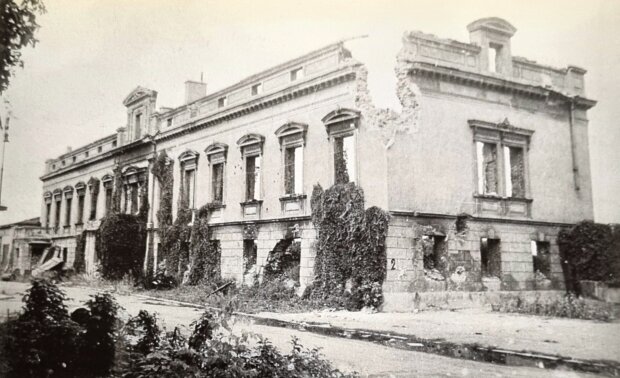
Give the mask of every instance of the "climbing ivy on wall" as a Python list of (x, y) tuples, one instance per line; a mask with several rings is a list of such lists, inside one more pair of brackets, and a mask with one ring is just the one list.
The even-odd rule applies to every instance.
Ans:
[(160, 190), (159, 207), (157, 214), (158, 223), (161, 231), (172, 224), (172, 207), (173, 185), (173, 161), (168, 156), (166, 152), (162, 151), (157, 157), (151, 170), (152, 174), (158, 182)]
[(86, 236), (84, 232), (83, 232), (76, 236), (76, 247), (74, 265), (74, 269), (76, 273), (81, 273), (85, 271), (85, 250)]
[(210, 232), (208, 224), (209, 205), (204, 205), (198, 212), (191, 231), (190, 244), (190, 270), (187, 283), (191, 285), (196, 284), (202, 281), (215, 282), (219, 281), (220, 277), (220, 253), (219, 244), (215, 241), (210, 240)]
[(364, 210), (364, 198), (363, 191), (353, 183), (335, 185), (325, 191), (318, 185), (314, 187), (311, 200), (312, 220), (318, 234), (315, 263), (315, 281), (310, 295), (315, 298), (327, 299), (335, 297), (351, 309), (359, 309), (366, 306), (377, 308), (383, 303), (382, 285), (386, 275), (386, 260), (385, 241), (388, 229), (389, 215), (378, 207), (374, 207)]
[(122, 175), (122, 164), (118, 163), (113, 173), (115, 175), (111, 211), (102, 219), (101, 224), (97, 232), (96, 244), (95, 248), (100, 257), (102, 277), (109, 279), (122, 279), (126, 274), (130, 274), (135, 278), (141, 278), (146, 247), (146, 224), (149, 205), (147, 193), (148, 182), (144, 182), (139, 194), (141, 205), (137, 215), (127, 214), (121, 214), (121, 197), (123, 180)]

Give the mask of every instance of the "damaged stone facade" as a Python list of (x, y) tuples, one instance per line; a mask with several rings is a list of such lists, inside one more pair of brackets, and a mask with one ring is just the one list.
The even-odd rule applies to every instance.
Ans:
[[(596, 104), (585, 97), (583, 68), (553, 68), (511, 55), (510, 40), (517, 30), (505, 20), (489, 17), (469, 24), (470, 43), (453, 41), (418, 32), (405, 32), (394, 69), (400, 109), (383, 109), (375, 106), (368, 84), (369, 70), (341, 43), (330, 45), (258, 74), (215, 93), (206, 94), (206, 83), (186, 82), (186, 104), (175, 108), (156, 108), (157, 92), (139, 86), (126, 97), (127, 124), (110, 136), (46, 162), (41, 223), (46, 226), (50, 245), (72, 240), (84, 229), (94, 233), (106, 211), (106, 192), (114, 168), (121, 162), (139, 175), (125, 181), (146, 190), (150, 203), (148, 252), (157, 267), (161, 259), (158, 218), (160, 188), (150, 172), (154, 154), (163, 150), (173, 161), (173, 219), (177, 215), (179, 195), (193, 209), (210, 204), (209, 228), (221, 247), (221, 276), (243, 283), (262, 278), (267, 265), (293, 243), (300, 248), (298, 280), (302, 288), (313, 280), (315, 231), (310, 220), (309, 196), (315, 183), (325, 188), (336, 183), (338, 169), (347, 169), (347, 178), (362, 187), (367, 206), (378, 206), (391, 212), (387, 241), (387, 277), (384, 284), (385, 308), (400, 309), (412, 307), (423, 293), (461, 293), (503, 290), (545, 290), (562, 288), (563, 282), (556, 238), (560, 229), (592, 216), (586, 111)], [(64, 189), (94, 180), (102, 181), (100, 191), (82, 190), (85, 199), (73, 202), (70, 218), (56, 216), (67, 203)], [(77, 212), (94, 215), (80, 225)], [(93, 267), (96, 256), (89, 252), (85, 266)], [(123, 199), (132, 204), (135, 187)], [(346, 152), (346, 164), (342, 165), (342, 152)]]

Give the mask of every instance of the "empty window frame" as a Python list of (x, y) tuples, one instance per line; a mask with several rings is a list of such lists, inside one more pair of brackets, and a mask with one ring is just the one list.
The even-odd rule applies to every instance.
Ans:
[(352, 133), (351, 135), (341, 136), (334, 137), (334, 144), (333, 148), (334, 152), (334, 166), (335, 184), (341, 184), (356, 181), (356, 160), (355, 141), (355, 137)]
[(291, 81), (295, 81), (303, 78), (304, 75), (302, 67), (299, 67), (290, 71), (290, 79)]
[(97, 180), (93, 180), (89, 182), (90, 203), (90, 207), (89, 220), (95, 220), (97, 215), (97, 206), (99, 190), (99, 181)]
[(48, 229), (50, 224), (51, 216), (51, 202), (45, 204), (45, 214), (46, 212), (45, 219), (45, 229)]
[(66, 196), (65, 205), (66, 203), (65, 209), (65, 213), (64, 226), (70, 226), (71, 222), (72, 199), (72, 197), (71, 196), (67, 197)]
[(481, 121), (469, 121), (474, 131), (477, 185), (477, 191), (478, 195), (484, 195), (523, 199), (528, 197), (528, 181), (527, 154), (530, 138), (533, 131), (515, 128), (510, 126), (510, 131), (503, 131), (508, 126), (493, 124)]
[(142, 115), (141, 113), (137, 113), (135, 116), (134, 123), (134, 140), (137, 139), (139, 139), (141, 136), (141, 131), (142, 127), (141, 123), (142, 119)]
[(495, 73), (502, 73), (501, 66), (501, 62), (502, 44), (490, 43), (488, 50), (488, 71)]
[(246, 162), (246, 199), (247, 201), (260, 199), (261, 168), (261, 155), (253, 155), (251, 156), (246, 156), (245, 160)]
[(303, 194), (303, 146), (299, 145), (296, 146), (285, 148), (284, 153), (284, 172), (285, 194), (290, 195)]
[(184, 175), (184, 189), (185, 201), (190, 209), (195, 209), (195, 186), (196, 172), (195, 168), (191, 169), (185, 170)]
[(260, 94), (263, 92), (263, 88), (262, 83), (258, 83), (251, 86), (251, 93), (253, 96), (256, 95)]
[(60, 226), (61, 211), (62, 201), (60, 196), (57, 196), (55, 202), (55, 212), (54, 227), (57, 228)]
[(542, 241), (531, 241), (531, 250), (533, 262), (533, 269), (534, 273), (540, 273), (548, 278), (551, 272), (550, 253), (550, 243)]
[(169, 118), (167, 118), (166, 122), (166, 126), (169, 127), (171, 127), (173, 124), (173, 118), (171, 117)]
[(212, 164), (211, 180), (212, 194), (212, 201), (216, 203), (223, 203), (224, 189), (224, 167), (226, 163), (222, 162)]
[(102, 180), (103, 185), (104, 189), (105, 201), (105, 214), (109, 214), (112, 208), (113, 196), (113, 180), (110, 176), (110, 178)]
[(494, 277), (501, 278), (501, 258), (500, 239), (481, 238), (480, 248), (481, 258), (481, 269), (483, 277)]
[(257, 245), (255, 240), (244, 240), (243, 258), (244, 274), (245, 275), (249, 273), (254, 269), (254, 273), (256, 274), (257, 252)]
[(85, 195), (84, 193), (80, 194), (78, 192), (78, 203), (77, 216), (76, 223), (78, 224), (82, 224), (83, 222), (83, 215), (85, 203)]
[(422, 243), (423, 257), (423, 263), (424, 269), (429, 270), (435, 269), (441, 271), (444, 267), (443, 261), (444, 257), (445, 245), (445, 236), (437, 235), (423, 235), (421, 239)]

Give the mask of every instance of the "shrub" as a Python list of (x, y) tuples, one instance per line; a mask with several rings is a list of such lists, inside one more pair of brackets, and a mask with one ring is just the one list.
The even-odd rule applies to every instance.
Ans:
[(558, 236), (558, 242), (563, 263), (564, 273), (568, 290), (580, 294), (581, 290), (578, 281), (585, 280), (601, 281), (612, 283), (620, 282), (620, 249), (614, 247), (614, 239), (618, 244), (619, 232), (612, 233), (611, 226), (585, 221), (577, 224), (568, 230), (562, 230)]
[(90, 372), (96, 375), (103, 375), (108, 373), (114, 364), (115, 356), (115, 331), (117, 330), (118, 320), (117, 314), (119, 307), (113, 297), (109, 294), (95, 294), (86, 304), (90, 311), (90, 317), (86, 323), (85, 332), (82, 338), (80, 358), (84, 365), (84, 371)]
[(5, 349), (7, 353), (7, 361), (9, 368), (9, 376), (17, 377), (70, 376), (76, 371), (80, 327), (70, 319), (66, 307), (63, 302), (65, 298), (64, 293), (53, 284), (44, 280), (34, 280), (23, 299), (25, 303), (24, 311), (19, 318), (8, 325)]
[(137, 316), (130, 319), (128, 323), (132, 329), (140, 328), (142, 332), (142, 335), (138, 341), (134, 348), (137, 352), (146, 355), (154, 351), (160, 344), (160, 335), (161, 331), (157, 324), (157, 319), (155, 314), (151, 314), (144, 310), (140, 310)]
[(122, 278), (127, 274), (131, 274), (135, 279), (141, 277), (142, 273), (144, 254), (146, 246), (146, 234), (145, 223), (141, 219), (136, 216), (128, 214), (119, 214), (113, 212), (104, 218), (99, 229), (96, 246), (99, 256), (101, 256), (101, 273), (104, 278), (112, 280), (117, 280)]

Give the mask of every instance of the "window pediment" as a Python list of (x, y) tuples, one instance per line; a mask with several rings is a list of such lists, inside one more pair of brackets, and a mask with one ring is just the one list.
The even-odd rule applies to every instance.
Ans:
[(80, 181), (75, 185), (75, 189), (78, 195), (80, 196), (85, 194), (86, 186), (86, 185), (84, 182)]
[(68, 198), (72, 198), (74, 190), (75, 189), (71, 186), (65, 186), (62, 191), (65, 197)]
[(192, 150), (187, 150), (181, 154), (178, 158), (184, 169), (187, 170), (194, 169), (196, 166), (199, 155), (198, 153)]
[(228, 145), (221, 143), (215, 142), (210, 145), (205, 149), (205, 153), (209, 162), (212, 163), (217, 163), (225, 161), (227, 156)]
[(308, 126), (309, 125), (301, 123), (293, 122), (288, 122), (280, 127), (276, 130), (275, 134), (279, 139), (281, 147), (287, 147), (293, 145), (305, 145), (305, 138)]
[(241, 149), (242, 155), (244, 157), (250, 155), (257, 155), (261, 153), (263, 144), (265, 139), (263, 135), (250, 133), (243, 136), (237, 142), (238, 147)]
[(524, 141), (528, 141), (535, 131), (516, 127), (510, 124), (507, 118), (499, 123), (494, 123), (486, 121), (472, 119), (467, 122), (473, 130), (476, 136), (485, 139), (505, 140), (510, 141), (511, 139), (516, 143)]
[(131, 166), (124, 169), (122, 176), (123, 176), (123, 180), (125, 184), (132, 184), (138, 182), (144, 182), (146, 179), (146, 174), (147, 168), (140, 168), (133, 166)]
[(340, 108), (327, 114), (322, 120), (326, 128), (327, 133), (332, 136), (351, 132), (357, 128), (360, 115), (360, 111), (346, 108)]
[[(55, 189), (53, 192), (53, 196), (56, 197), (61, 197), (63, 192), (61, 189)], [(57, 200), (60, 198), (56, 198)]]

